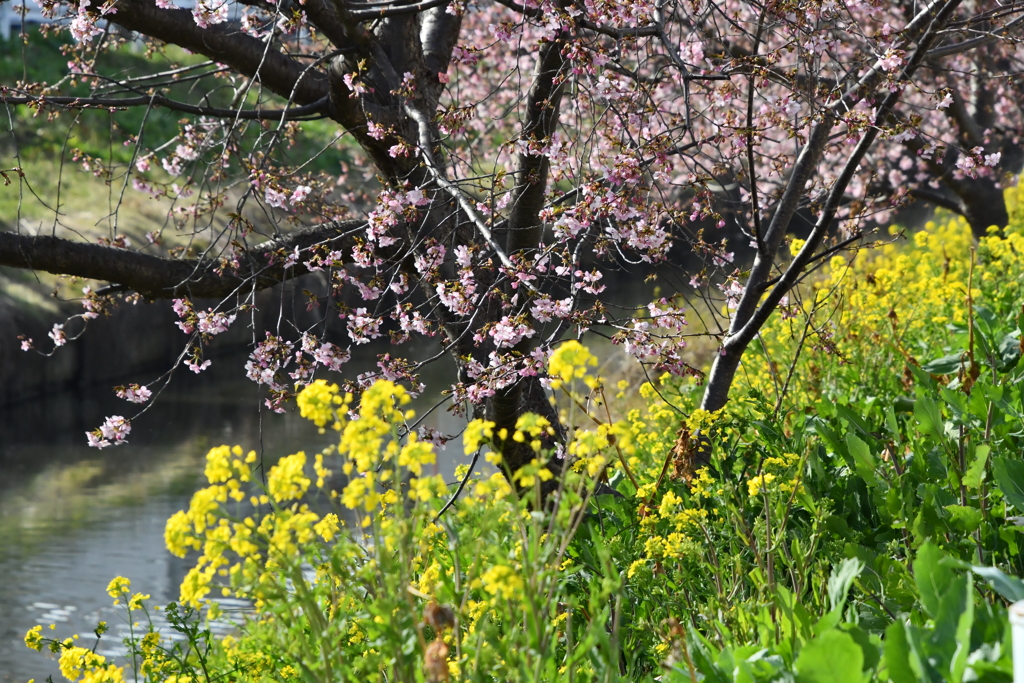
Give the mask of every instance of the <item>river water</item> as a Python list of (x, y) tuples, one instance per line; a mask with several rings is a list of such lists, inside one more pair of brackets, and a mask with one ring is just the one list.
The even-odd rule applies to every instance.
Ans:
[[(175, 599), (188, 563), (167, 553), (163, 540), (164, 523), (171, 514), (187, 506), (192, 493), (203, 484), (204, 456), (210, 447), (225, 443), (263, 452), (265, 465), (300, 449), (312, 453), (336, 440), (334, 431), (322, 435), (295, 411), (281, 416), (259, 409), (260, 388), (243, 377), (243, 358), (219, 358), (203, 376), (180, 373), (152, 410), (134, 420), (128, 444), (100, 451), (87, 447), (84, 432), (101, 424), (106, 415), (129, 414), (130, 404), (118, 400), (107, 386), (0, 408), (0, 683), (63, 679), (52, 656), (26, 649), (22, 639), (27, 629), (42, 623), (45, 636), (64, 638), (79, 633), (84, 647), (96, 642), (91, 632), (102, 619), (112, 628), (99, 645), (98, 652), (113, 656), (127, 624), (104, 590), (117, 574), (131, 578), (133, 590), (149, 593), (155, 606)], [(449, 434), (458, 433), (461, 421), (440, 408), (432, 413), (426, 423)], [(450, 476), (457, 462), (441, 454), (440, 472)], [(423, 398), (412, 404), (422, 413), (433, 404)]]

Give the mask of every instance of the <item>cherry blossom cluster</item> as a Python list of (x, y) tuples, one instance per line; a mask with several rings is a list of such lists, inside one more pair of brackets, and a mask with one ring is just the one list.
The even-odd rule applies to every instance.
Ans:
[(172, 308), (180, 319), (175, 323), (185, 334), (191, 334), (196, 331), (203, 335), (214, 336), (226, 332), (237, 317), (234, 313), (219, 312), (211, 309), (204, 311), (196, 311), (188, 299), (173, 299)]
[(133, 383), (126, 386), (118, 386), (114, 388), (116, 395), (122, 399), (133, 403), (142, 404), (148, 402), (152, 396), (152, 392), (146, 386), (142, 386)]
[(658, 372), (667, 372), (679, 376), (693, 375), (697, 371), (683, 359), (686, 341), (682, 334), (687, 324), (684, 311), (665, 298), (662, 298), (647, 305), (647, 317), (636, 315), (628, 326), (622, 327), (613, 338), (614, 343), (622, 345), (626, 353), (645, 364), (653, 365)]
[(100, 449), (111, 446), (116, 446), (127, 443), (127, 436), (131, 430), (131, 424), (129, 420), (120, 415), (114, 415), (105, 419), (104, 423), (97, 429), (86, 433), (89, 446)]

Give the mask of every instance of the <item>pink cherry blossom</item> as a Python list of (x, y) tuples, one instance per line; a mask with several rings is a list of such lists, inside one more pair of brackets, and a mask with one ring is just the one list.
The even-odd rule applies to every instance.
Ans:
[(126, 386), (121, 386), (115, 387), (115, 392), (118, 397), (129, 402), (141, 404), (147, 402), (152, 396), (152, 392), (145, 386), (141, 386), (137, 384), (131, 384)]
[(130, 420), (118, 415), (114, 415), (105, 419), (104, 423), (97, 429), (86, 433), (89, 446), (101, 449), (110, 446), (116, 446), (127, 442), (127, 436), (131, 430)]
[(68, 340), (64, 331), (63, 332), (64, 324), (55, 324), (48, 335), (53, 341), (56, 347), (60, 347), (66, 344)]

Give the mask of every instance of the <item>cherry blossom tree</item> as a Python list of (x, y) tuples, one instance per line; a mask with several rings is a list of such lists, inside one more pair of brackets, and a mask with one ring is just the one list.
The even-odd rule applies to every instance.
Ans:
[[(0, 265), (68, 274), (108, 283), (86, 293), (87, 313), (96, 314), (121, 296), (170, 299), (189, 343), (181, 362), (203, 372), (202, 344), (230, 327), (261, 290), (314, 272), (323, 286), (309, 303), (343, 320), (347, 337), (328, 340), (311, 328), (258, 341), (246, 366), (247, 375), (270, 390), (269, 405), (281, 409), (297, 382), (344, 369), (352, 348), (389, 335), (395, 343), (430, 336), (458, 363), (450, 400), (510, 431), (526, 410), (559, 422), (547, 398), (543, 368), (550, 349), (560, 338), (608, 329), (629, 354), (661, 373), (700, 374), (685, 361), (687, 298), (704, 297), (726, 317), (707, 326), (721, 346), (706, 384), (704, 408), (723, 407), (744, 350), (802, 276), (833, 254), (864, 240), (866, 230), (906, 198), (950, 192), (968, 207), (978, 182), (997, 188), (1017, 124), (1012, 71), (1020, 58), (1016, 34), (1024, 3), (950, 0), (894, 4), (883, 0), (624, 0), (375, 1), (323, 0), (151, 0), (45, 0), (43, 9), (69, 31), (69, 76), (53, 83), (6, 83), (0, 93), (8, 111), (53, 117), (105, 117), (130, 150), (130, 159), (68, 157), (105, 178), (115, 194), (144, 191), (173, 203), (171, 219), (146, 248), (130, 248), (115, 230), (98, 245), (59, 234), (0, 233)], [(310, 122), (328, 123), (377, 185), (371, 192), (345, 172), (310, 172), (310, 159), (290, 159), (289, 146)], [(674, 294), (618, 314), (603, 298), (612, 275), (624, 269), (676, 282), (665, 274), (686, 257), (692, 266)], [(151, 73), (130, 74), (104, 69), (100, 55), (128, 41), (176, 63)], [(134, 108), (180, 116), (180, 128), (171, 139), (154, 139), (145, 126), (122, 131), (117, 115)], [(355, 390), (379, 376), (416, 385), (420, 366), (394, 352), (354, 383)], [(122, 442), (131, 422), (116, 415), (90, 437), (99, 446)], [(199, 252), (160, 250), (160, 241), (175, 231), (206, 236)], [(810, 236), (792, 257), (783, 247), (798, 214), (814, 218)], [(532, 449), (510, 442), (502, 456), (513, 470), (534, 457)], [(743, 232), (739, 252), (723, 238), (728, 215)], [(148, 388), (121, 389), (128, 401), (147, 400)], [(57, 345), (67, 341), (59, 324), (51, 336)]]
[[(933, 49), (922, 64), (919, 81), (927, 86), (909, 90), (890, 118), (890, 125), (906, 124), (906, 128), (892, 136), (904, 146), (889, 146), (875, 152), (876, 183), (892, 191), (892, 205), (906, 198), (925, 200), (964, 216), (979, 237), (991, 226), (1002, 228), (1009, 220), (1002, 189), (1020, 173), (1024, 157), (1020, 137), (1024, 127), (1020, 104), (1024, 96), (1019, 79), (1021, 68), (1019, 48), (1021, 17), (1009, 18), (1016, 8), (994, 4), (969, 17), (952, 22), (948, 30), (959, 31), (966, 39)], [(896, 3), (871, 18), (872, 29), (879, 32), (889, 31), (913, 11), (912, 3)]]

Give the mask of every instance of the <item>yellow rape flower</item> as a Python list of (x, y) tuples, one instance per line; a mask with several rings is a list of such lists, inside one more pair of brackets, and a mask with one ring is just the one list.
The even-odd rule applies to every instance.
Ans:
[(311, 483), (310, 479), (305, 476), (304, 469), (306, 462), (306, 454), (301, 451), (292, 455), (282, 458), (270, 471), (268, 475), (268, 492), (275, 502), (281, 503), (290, 500), (301, 498), (308, 489)]
[(683, 500), (674, 493), (672, 490), (666, 492), (661, 501), (658, 511), (658, 515), (663, 519), (669, 519), (674, 513), (676, 508)]
[(769, 485), (775, 480), (776, 476), (771, 473), (765, 473), (753, 477), (747, 482), (749, 497), (756, 497), (763, 489), (767, 489)]
[(29, 648), (41, 652), (43, 640), (41, 632), (43, 626), (37, 625), (27, 631), (24, 638), (25, 645)]
[(408, 442), (404, 445), (399, 453), (397, 461), (398, 465), (405, 468), (418, 477), (422, 475), (423, 464), (436, 464), (436, 456), (432, 444), (426, 442), (418, 441), (415, 433), (410, 433)]
[(210, 484), (222, 483), (227, 481), (232, 478), (231, 455), (231, 448), (225, 444), (211, 449), (206, 456), (207, 461), (205, 470), (205, 474)]
[(127, 577), (117, 576), (109, 582), (106, 590), (109, 596), (115, 598), (115, 605), (117, 604), (116, 600), (123, 594), (126, 594), (130, 592), (130, 581)]
[(84, 683), (123, 683), (123, 668), (115, 667), (111, 664), (107, 665), (105, 656), (95, 654), (84, 647), (66, 647), (59, 659), (58, 665), (62, 675), (70, 681), (76, 681), (85, 674)]
[(178, 557), (185, 557), (189, 549), (199, 549), (201, 545), (200, 541), (191, 534), (192, 525), (188, 515), (185, 511), (178, 511), (168, 519), (165, 528), (165, 544), (169, 552)]
[(491, 421), (484, 420), (479, 418), (471, 421), (466, 427), (463, 434), (464, 452), (467, 456), (476, 452), (483, 444), (487, 443), (493, 438), (495, 423)]
[(704, 498), (710, 498), (713, 494), (713, 487), (716, 481), (710, 476), (708, 467), (702, 467), (696, 472), (694, 477), (690, 484), (690, 489), (691, 495), (695, 498), (703, 497)]
[(524, 581), (512, 568), (504, 565), (496, 565), (489, 568), (481, 577), (484, 590), (496, 597), (500, 596), (506, 599), (512, 599), (521, 594), (524, 588)]
[(325, 468), (323, 464), (324, 455), (321, 452), (315, 455), (314, 466), (314, 471), (317, 477), (316, 487), (321, 489), (325, 486), (325, 479), (330, 478), (333, 473), (330, 469)]
[(331, 541), (337, 533), (339, 526), (339, 519), (335, 513), (329, 513), (314, 526), (315, 532), (322, 537), (325, 542)]
[(548, 365), (548, 373), (552, 378), (551, 387), (556, 390), (564, 384), (569, 383), (575, 379), (583, 379), (592, 389), (598, 384), (596, 379), (588, 375), (588, 368), (598, 366), (598, 360), (589, 350), (586, 346), (575, 340), (571, 340), (561, 344), (552, 352)]
[(526, 488), (532, 487), (536, 484), (538, 479), (541, 481), (548, 481), (553, 478), (553, 474), (548, 468), (544, 467), (542, 462), (535, 458), (528, 464), (519, 469), (514, 475), (514, 479), (518, 481), (521, 487)]
[(128, 610), (138, 610), (142, 608), (142, 602), (151, 598), (151, 594), (135, 593), (130, 597), (128, 604)]
[(180, 587), (180, 602), (199, 608), (204, 597), (210, 592), (210, 587), (217, 569), (211, 565), (203, 568), (197, 565), (190, 570), (184, 578)]
[(434, 495), (433, 489), (436, 488), (439, 482), (437, 478), (433, 477), (412, 478), (409, 483), (409, 490), (408, 495), (411, 500), (425, 502), (430, 500)]

